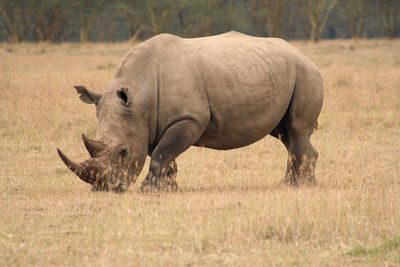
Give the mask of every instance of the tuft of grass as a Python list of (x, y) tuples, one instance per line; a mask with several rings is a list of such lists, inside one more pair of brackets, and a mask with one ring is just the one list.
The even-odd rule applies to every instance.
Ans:
[(346, 252), (346, 254), (344, 255), (351, 256), (360, 256), (365, 255), (369, 253), (369, 250), (363, 246), (361, 245), (357, 245), (350, 250), (351, 251)]

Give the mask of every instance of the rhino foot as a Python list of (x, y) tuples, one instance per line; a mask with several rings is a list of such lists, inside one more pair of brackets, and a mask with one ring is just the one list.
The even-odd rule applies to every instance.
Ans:
[(285, 179), (280, 182), (279, 185), (285, 185), (289, 186), (298, 187), (302, 185), (307, 185), (314, 186), (318, 184), (317, 180), (316, 180), (315, 176), (311, 177), (298, 177), (288, 176), (290, 177), (285, 177)]
[(174, 160), (170, 162), (169, 167), (167, 171), (162, 171), (158, 178), (151, 170), (143, 182), (141, 186), (140, 192), (144, 193), (161, 192), (176, 192), (180, 190), (176, 182), (177, 170), (177, 166)]
[(316, 159), (309, 160), (306, 156), (303, 157), (300, 163), (296, 161), (295, 157), (289, 155), (288, 163), (285, 178), (280, 184), (283, 184), (296, 187), (303, 185), (317, 185), (317, 181), (315, 175), (315, 167)]
[(165, 177), (167, 178), (162, 178), (158, 180), (153, 182), (152, 183), (150, 179), (145, 179), (142, 184), (141, 187), (140, 192), (144, 193), (165, 192), (175, 192), (180, 191), (180, 190), (175, 180), (169, 177)]

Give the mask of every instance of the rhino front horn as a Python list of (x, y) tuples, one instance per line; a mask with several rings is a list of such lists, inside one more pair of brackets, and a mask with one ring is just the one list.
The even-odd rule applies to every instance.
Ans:
[(72, 161), (63, 153), (57, 147), (57, 151), (60, 157), (68, 168), (72, 171), (82, 180), (87, 183), (93, 184), (92, 183), (88, 176), (87, 176), (85, 171), (82, 165), (78, 163), (76, 163)]
[(82, 132), (82, 138), (84, 142), (85, 146), (89, 153), (92, 158), (94, 158), (100, 156), (101, 154), (106, 148), (105, 144), (99, 141), (93, 140), (89, 138), (84, 134)]

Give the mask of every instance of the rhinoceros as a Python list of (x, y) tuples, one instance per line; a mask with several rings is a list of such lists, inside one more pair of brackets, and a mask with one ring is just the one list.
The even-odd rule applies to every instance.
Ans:
[(84, 86), (74, 86), (84, 103), (95, 104), (98, 123), (97, 138), (91, 139), (82, 134), (84, 143), (91, 157), (82, 163), (71, 161), (58, 149), (59, 156), (68, 167), (84, 181), (92, 185), (92, 190), (112, 190), (116, 192), (126, 191), (129, 185), (135, 182), (144, 165), (147, 154), (151, 157), (149, 172), (141, 186), (141, 192), (166, 191), (175, 191), (179, 189), (176, 181), (177, 167), (175, 159), (192, 145), (219, 150), (235, 149), (254, 143), (269, 134), (281, 141), (288, 151), (287, 171), (283, 182), (295, 186), (315, 183), (315, 165), (319, 154), (309, 141), (323, 105), (323, 84), (319, 70), (308, 58), (293, 46), (282, 39), (254, 37), (236, 32), (229, 32), (220, 35), (198, 38), (182, 38), (169, 34), (160, 34), (132, 48), (123, 58), (109, 86), (103, 94), (90, 91)]

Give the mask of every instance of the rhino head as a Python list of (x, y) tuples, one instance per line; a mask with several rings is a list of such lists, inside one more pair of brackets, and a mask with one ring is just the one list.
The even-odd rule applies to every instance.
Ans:
[(135, 182), (145, 162), (147, 151), (146, 118), (140, 111), (140, 108), (134, 106), (132, 97), (125, 86), (117, 90), (108, 90), (103, 95), (92, 92), (88, 90), (83, 86), (75, 86), (75, 88), (80, 95), (80, 98), (83, 102), (96, 105), (96, 114), (98, 121), (98, 129), (96, 139), (91, 139), (82, 133), (84, 144), (90, 155), (90, 158), (81, 163), (77, 163), (69, 159), (61, 150), (57, 149), (59, 155), (68, 168), (76, 174), (81, 180), (92, 185), (92, 191), (109, 191), (122, 192), (126, 191), (129, 185)]

